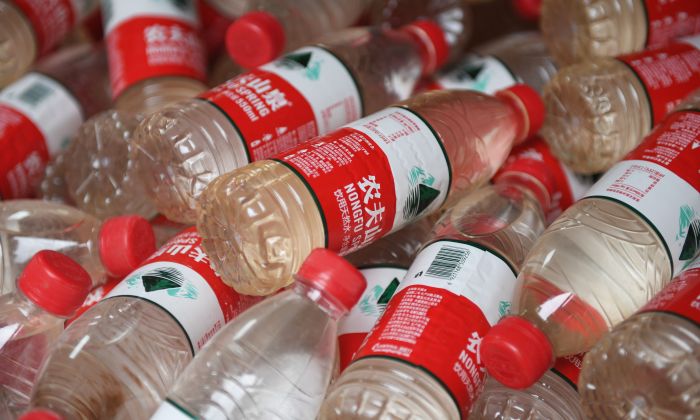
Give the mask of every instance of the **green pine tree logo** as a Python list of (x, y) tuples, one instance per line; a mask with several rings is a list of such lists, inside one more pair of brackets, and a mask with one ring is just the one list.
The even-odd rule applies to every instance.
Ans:
[(186, 281), (185, 277), (178, 269), (170, 267), (158, 268), (148, 271), (142, 275), (133, 277), (127, 280), (127, 284), (131, 287), (135, 286), (140, 279), (146, 293), (151, 293), (159, 291), (165, 291), (169, 296), (195, 300), (198, 296), (198, 292), (196, 287), (191, 283)]
[(690, 260), (696, 255), (700, 246), (700, 220), (694, 210), (689, 205), (685, 205), (680, 208), (679, 225), (679, 229), (676, 235), (676, 240), (685, 240), (680, 255), (680, 260)]
[(409, 172), (409, 184), (411, 189), (403, 208), (403, 213), (404, 219), (410, 220), (416, 218), (436, 200), (440, 194), (440, 190), (433, 188), (436, 179), (421, 168), (415, 167)]

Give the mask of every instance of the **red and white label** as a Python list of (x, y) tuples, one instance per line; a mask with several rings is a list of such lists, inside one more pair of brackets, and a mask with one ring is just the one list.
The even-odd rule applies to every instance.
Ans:
[(515, 290), (516, 280), (516, 271), (499, 256), (474, 244), (450, 240), (439, 240), (423, 248), (406, 274), (395, 295), (389, 302), (385, 312), (372, 330), (356, 355), (356, 360), (369, 357), (384, 357), (402, 361), (425, 370), (438, 380), (450, 394), (465, 418), (473, 402), (478, 397), (485, 374), (479, 355), (479, 346), (482, 338), (494, 323), (509, 311)]
[(343, 125), (356, 120), (363, 115), (362, 102), (357, 84), (344, 63), (327, 50), (312, 46), (297, 50), (259, 68), (234, 78), (201, 95), (206, 100), (213, 104), (228, 116), (237, 129), (246, 149), (249, 161), (264, 159), (287, 150), (311, 138), (325, 134)]
[(148, 0), (102, 0), (102, 12), (104, 17), (112, 94), (116, 98), (128, 87), (143, 80), (155, 77), (174, 76), (188, 77), (198, 80), (204, 80), (206, 75), (205, 60), (205, 50), (200, 38), (195, 4), (194, 0), (170, 1)]
[(643, 3), (646, 9), (647, 27), (647, 31), (646, 48), (653, 48), (665, 45), (680, 36), (700, 33), (700, 2), (696, 0), (645, 0)]
[(555, 364), (552, 370), (561, 377), (566, 380), (568, 384), (577, 389), (578, 378), (581, 370), (585, 353), (578, 353), (580, 354), (571, 355), (559, 358), (555, 362)]
[(43, 55), (49, 51), (60, 42), (81, 19), (89, 14), (96, 6), (96, 0), (11, 0), (25, 15), (33, 28), (36, 38), (38, 49), (38, 54)]
[(399, 107), (390, 107), (355, 122), (326, 136), (317, 138), (279, 155), (274, 159), (289, 167), (304, 180), (314, 197), (324, 220), (327, 248), (345, 253), (358, 249), (424, 215), (428, 215), (439, 208), (446, 199), (451, 184), (451, 173), (448, 159), (441, 142), (431, 129), (418, 115), (407, 109)]
[(436, 87), (440, 89), (473, 90), (489, 94), (492, 94), (499, 90), (512, 86), (520, 81), (512, 71), (499, 59), (493, 56), (484, 56), (476, 54), (468, 54), (458, 63), (447, 71), (443, 71), (435, 75), (433, 79)]
[(636, 74), (644, 87), (651, 106), (652, 122), (652, 127), (658, 123), (669, 113), (692, 91), (700, 87), (700, 36), (683, 38), (665, 47), (622, 56), (617, 59), (629, 66)]
[(144, 264), (129, 275), (107, 295), (106, 299), (118, 296), (129, 296), (151, 301), (170, 313), (175, 320), (181, 325), (189, 340), (192, 350), (196, 353), (223, 325), (262, 298), (240, 295), (223, 283), (210, 266), (209, 259), (201, 247), (202, 239), (194, 227), (188, 229), (177, 235), (146, 260)]
[(678, 273), (688, 261), (694, 257), (698, 249), (698, 239), (697, 230), (700, 223), (700, 111), (676, 112), (670, 115), (634, 150), (622, 161), (611, 168), (587, 193), (585, 197), (604, 197), (621, 203), (634, 210), (648, 221), (664, 242), (674, 273)]
[(390, 266), (373, 266), (359, 269), (367, 283), (365, 291), (355, 306), (340, 320), (338, 328), (338, 335), (341, 373), (348, 366), (356, 352), (378, 319), (384, 311), (388, 302), (394, 294), (407, 271), (405, 268)]
[(83, 122), (83, 114), (79, 102), (61, 84), (42, 74), (33, 72), (26, 75), (0, 92), (0, 151), (0, 195), (3, 199), (30, 197), (34, 194), (34, 190), (43, 177), (45, 166), (49, 159), (65, 147)]
[(700, 258), (696, 258), (691, 264), (687, 266), (681, 275), (676, 279), (670, 283), (638, 312), (669, 312), (680, 316), (700, 325)]

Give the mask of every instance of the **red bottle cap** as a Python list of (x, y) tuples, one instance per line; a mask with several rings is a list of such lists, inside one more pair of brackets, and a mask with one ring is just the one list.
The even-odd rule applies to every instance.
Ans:
[(404, 26), (399, 29), (413, 38), (421, 47), (421, 54), (423, 61), (423, 74), (427, 75), (431, 74), (447, 62), (449, 54), (449, 46), (446, 40), (444, 32), (438, 24), (430, 20), (420, 20)]
[(286, 42), (286, 37), (283, 26), (275, 16), (263, 11), (258, 11), (245, 14), (234, 21), (228, 28), (226, 35), (226, 45), (228, 53), (233, 60), (244, 68), (254, 68), (274, 60), (283, 52)]
[(512, 4), (517, 13), (523, 18), (529, 20), (535, 20), (539, 19), (540, 15), (541, 6), (542, 0), (512, 0)]
[(297, 280), (307, 283), (335, 298), (336, 302), (342, 305), (345, 311), (349, 311), (359, 300), (366, 287), (366, 281), (362, 274), (349, 262), (332, 251), (322, 248), (316, 248), (308, 256), (299, 269), (296, 275)]
[(518, 316), (509, 316), (502, 319), (486, 334), (480, 345), (480, 352), (481, 360), (491, 376), (505, 386), (516, 389), (524, 389), (535, 383), (554, 363), (553, 351), (550, 342), (544, 333), (530, 322)]
[(62, 317), (69, 317), (84, 301), (93, 285), (90, 277), (83, 267), (69, 257), (55, 251), (43, 250), (35, 254), (17, 279), (17, 286), (27, 298), (49, 313)]
[(27, 412), (20, 416), (17, 420), (63, 420), (63, 417), (56, 413), (52, 411), (45, 409), (36, 409)]
[(128, 216), (120, 216), (107, 219), (101, 229), (99, 236), (99, 250), (102, 263), (110, 275), (117, 277), (125, 276), (135, 269), (156, 250), (155, 237), (152, 226), (146, 219), (140, 216), (132, 215)]
[(545, 113), (545, 105), (540, 95), (536, 90), (529, 86), (524, 84), (517, 84), (499, 91), (495, 95), (505, 99), (516, 106), (519, 110), (524, 110), (527, 116), (527, 120), (525, 125), (524, 134), (517, 142), (517, 144), (536, 134), (540, 129), (544, 121)]

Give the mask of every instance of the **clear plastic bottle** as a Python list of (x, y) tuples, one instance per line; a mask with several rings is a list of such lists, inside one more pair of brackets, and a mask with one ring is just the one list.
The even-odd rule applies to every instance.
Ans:
[(590, 174), (602, 172), (608, 169), (634, 148), (649, 131), (690, 92), (700, 87), (700, 35), (675, 42), (665, 47), (615, 58), (600, 58), (563, 68), (545, 88), (544, 97), (547, 108), (547, 117), (542, 132), (557, 157), (575, 172)]
[(3, 338), (0, 344), (0, 398), (7, 407), (12, 419), (16, 417), (28, 407), (32, 386), (36, 379), (41, 362), (50, 351), (63, 329), (64, 319), (70, 317), (85, 299), (92, 285), (89, 275), (81, 266), (68, 257), (54, 251), (45, 250), (35, 254), (17, 280), (17, 292), (0, 296), (0, 330)]
[(147, 418), (154, 410), (197, 351), (229, 320), (259, 300), (239, 295), (224, 285), (209, 266), (209, 259), (199, 246), (201, 240), (193, 227), (180, 233), (129, 275), (102, 300), (69, 325), (61, 335), (53, 351), (44, 362), (32, 395), (31, 406), (50, 409), (68, 419), (122, 419)]
[(224, 328), (190, 364), (170, 391), (166, 400), (152, 418), (165, 420), (198, 418), (205, 419), (286, 419), (303, 420), (315, 418), (331, 379), (337, 348), (337, 322), (357, 302), (365, 287), (365, 280), (356, 268), (332, 252), (324, 249), (317, 249), (309, 255), (295, 276), (296, 281), (293, 287), (253, 307)]
[(669, 43), (675, 38), (700, 32), (700, 4), (695, 0), (678, 0), (669, 2), (662, 0), (599, 0), (586, 2), (565, 0), (542, 0), (540, 26), (550, 51), (560, 65), (586, 61), (596, 57), (615, 56), (663, 46)]
[(98, 6), (97, 1), (53, 0), (44, 1), (22, 0), (2, 0), (0, 4), (0, 41), (4, 47), (0, 57), (0, 88), (4, 87), (24, 74), (38, 57), (49, 52), (85, 17), (94, 11)]
[(444, 35), (438, 25), (422, 20), (397, 31), (362, 28), (347, 29), (326, 37), (318, 44), (297, 50), (274, 62), (235, 78), (194, 99), (176, 104), (153, 115), (140, 126), (136, 137), (133, 157), (140, 180), (146, 184), (148, 193), (160, 212), (172, 220), (193, 223), (196, 218), (196, 198), (213, 179), (256, 160), (267, 158), (316, 136), (321, 135), (395, 102), (409, 97), (421, 75), (442, 64), (447, 54)]
[(74, 259), (82, 265), (89, 273), (95, 286), (105, 282), (107, 273), (117, 276), (124, 276), (140, 265), (142, 261), (155, 251), (155, 244), (153, 231), (147, 220), (137, 216), (122, 216), (107, 220), (103, 223), (92, 216), (69, 206), (35, 200), (13, 200), (0, 203), (0, 294), (9, 293), (15, 289), (15, 280), (25, 266), (38, 251), (46, 249), (57, 251)]
[(507, 311), (514, 296), (517, 272), (528, 251), (544, 228), (544, 215), (542, 209), (547, 206), (544, 184), (519, 183), (514, 179), (478, 190), (465, 197), (443, 215), (409, 269), (389, 303), (351, 363), (335, 382), (322, 407), (320, 419), (454, 419), (466, 416), (481, 390), (485, 374), (478, 355), (478, 341)]
[(519, 276), (519, 295), (513, 316), (504, 318), (484, 339), (481, 346), (481, 355), (490, 374), (502, 384), (515, 388), (527, 388), (546, 371), (556, 357), (588, 351), (611, 328), (631, 315), (667, 284), (700, 249), (698, 230), (700, 210), (700, 148), (692, 148), (700, 139), (700, 114), (697, 110), (697, 98), (687, 103), (691, 109), (673, 112), (631, 153), (607, 172), (581, 199), (553, 222), (532, 249)]
[(110, 105), (109, 85), (106, 73), (106, 55), (103, 48), (86, 45), (81, 45), (62, 50), (39, 61), (34, 70), (5, 88), (0, 94), (0, 147), (4, 150), (0, 157), (0, 198), (4, 199), (32, 197), (41, 181), (46, 163), (67, 146), (83, 121)]
[(204, 245), (225, 282), (243, 293), (258, 295), (271, 293), (285, 286), (305, 256), (318, 246), (349, 253), (420, 217), (431, 214), (485, 183), (504, 161), (513, 144), (522, 141), (538, 129), (542, 118), (542, 103), (536, 92), (525, 85), (516, 85), (494, 97), (471, 91), (440, 91), (423, 94), (359, 120), (330, 134), (315, 139), (268, 160), (259, 161), (219, 177), (210, 184), (200, 197), (199, 230), (204, 238)]
[(228, 29), (226, 37), (226, 45), (229, 54), (235, 62), (244, 68), (254, 68), (274, 60), (284, 52), (293, 50), (309, 43), (324, 35), (350, 26), (359, 19), (370, 0), (337, 1), (333, 0), (210, 0), (211, 4), (224, 14), (235, 20)]
[(616, 327), (595, 346), (586, 356), (579, 381), (583, 407), (589, 418), (695, 419), (700, 409), (700, 391), (697, 385), (700, 381), (700, 307), (697, 300), (700, 295), (700, 257), (637, 313)]

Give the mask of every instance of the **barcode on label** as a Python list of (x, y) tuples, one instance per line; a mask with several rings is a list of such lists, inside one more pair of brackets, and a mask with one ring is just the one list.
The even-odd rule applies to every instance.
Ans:
[(461, 248), (449, 245), (443, 245), (438, 252), (427, 270), (426, 269), (425, 275), (441, 279), (446, 279), (453, 280), (459, 270), (470, 254), (469, 249)]
[(46, 85), (39, 82), (36, 82), (20, 93), (18, 99), (30, 105), (35, 106), (50, 94), (53, 90), (52, 88)]

